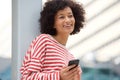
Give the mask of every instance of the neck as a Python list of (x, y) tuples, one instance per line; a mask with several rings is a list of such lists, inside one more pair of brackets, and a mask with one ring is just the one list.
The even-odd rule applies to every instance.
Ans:
[(66, 45), (69, 35), (57, 35), (52, 37), (55, 39), (61, 44), (65, 46), (66, 46)]

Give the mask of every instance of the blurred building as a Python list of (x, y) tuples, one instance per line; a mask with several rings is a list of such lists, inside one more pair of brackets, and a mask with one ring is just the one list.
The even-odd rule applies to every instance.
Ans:
[[(93, 77), (92, 80), (120, 80), (120, 48), (119, 50), (120, 44), (120, 9), (119, 11), (120, 5), (120, 0), (108, 0), (110, 1), (104, 0), (75, 0), (79, 2), (77, 3), (82, 3), (85, 9), (86, 13), (86, 24), (79, 34), (71, 36), (69, 39), (67, 47), (76, 57), (80, 59), (80, 65), (84, 68), (89, 69), (93, 71), (93, 75), (89, 76), (90, 77), (88, 78)], [(104, 78), (102, 79), (100, 78), (106, 75), (102, 75), (101, 73), (107, 73), (106, 77), (108, 77), (109, 78)], [(82, 80), (90, 80), (85, 78)], [(89, 75), (92, 73), (89, 74), (89, 70), (87, 75)], [(84, 77), (88, 77), (88, 76), (84, 75)], [(95, 77), (96, 75), (98, 78), (98, 79)], [(103, 76), (99, 76), (100, 74)], [(84, 74), (84, 71), (83, 72)]]

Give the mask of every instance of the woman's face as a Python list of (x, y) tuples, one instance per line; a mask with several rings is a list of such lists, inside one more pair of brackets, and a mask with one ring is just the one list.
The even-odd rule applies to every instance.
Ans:
[(73, 15), (72, 11), (70, 7), (67, 7), (62, 10), (59, 10), (55, 16), (55, 18), (54, 29), (55, 27), (57, 31), (57, 35), (60, 34), (69, 34), (73, 32), (75, 23), (75, 19)]

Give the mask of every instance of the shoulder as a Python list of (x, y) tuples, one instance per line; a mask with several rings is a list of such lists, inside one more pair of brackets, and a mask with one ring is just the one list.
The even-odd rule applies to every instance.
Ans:
[(49, 40), (50, 40), (49, 34), (41, 34), (34, 39), (36, 40), (42, 40), (40, 41), (46, 40), (44, 41)]
[(45, 34), (41, 34), (35, 38), (32, 43), (33, 44), (32, 47), (32, 57), (36, 57), (37, 56), (35, 55), (39, 55), (37, 57), (40, 57), (43, 53), (44, 56), (44, 52), (46, 48), (47, 43), (48, 45), (49, 39), (49, 35)]
[(35, 39), (31, 42), (35, 45), (38, 44), (45, 44), (45, 42), (47, 42), (51, 41), (49, 34), (40, 34), (39, 36), (35, 37)]

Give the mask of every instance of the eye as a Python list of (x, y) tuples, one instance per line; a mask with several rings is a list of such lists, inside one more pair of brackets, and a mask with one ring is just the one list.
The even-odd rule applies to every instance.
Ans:
[(71, 18), (74, 16), (72, 15), (67, 16), (70, 18)]
[(63, 16), (58, 17), (61, 19), (62, 19), (65, 17)]

